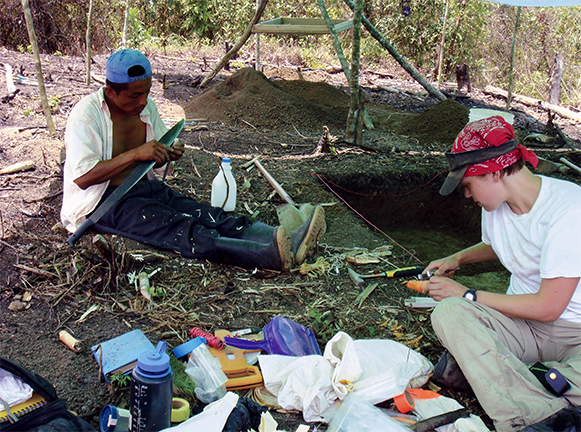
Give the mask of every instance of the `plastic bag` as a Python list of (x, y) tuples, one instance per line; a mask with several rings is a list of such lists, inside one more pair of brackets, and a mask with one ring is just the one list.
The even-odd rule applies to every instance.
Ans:
[(408, 432), (411, 430), (398, 421), (393, 419), (381, 410), (368, 402), (358, 394), (353, 392), (348, 394), (340, 406), (333, 415), (329, 422), (329, 426), (326, 432), (358, 432), (363, 431), (386, 432)]
[(338, 399), (344, 398), (351, 387), (367, 402), (375, 404), (402, 394), (412, 381), (419, 387), (426, 382), (434, 366), (426, 358), (402, 344), (389, 340), (353, 340), (345, 332), (339, 332), (328, 343), (324, 351), (324, 356), (311, 355), (298, 358), (294, 357), (271, 355), (259, 357), (259, 361), (266, 388), (277, 397), (282, 409), (294, 409), (302, 411), (305, 421), (324, 421), (324, 412)]
[(220, 399), (226, 395), (226, 388), (225, 384), (228, 380), (219, 363), (212, 355), (205, 344), (201, 344), (193, 350), (188, 361), (185, 372), (194, 382), (196, 386), (194, 390), (196, 397), (201, 401), (205, 403), (210, 403)]

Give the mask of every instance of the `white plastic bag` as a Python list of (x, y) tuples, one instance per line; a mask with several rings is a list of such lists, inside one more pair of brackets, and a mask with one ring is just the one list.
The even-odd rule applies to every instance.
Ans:
[(313, 355), (302, 357), (279, 356), (275, 355), (261, 356), (259, 360), (265, 387), (278, 398), (278, 403), (284, 409), (302, 410), (305, 421), (324, 421), (324, 413), (335, 401), (346, 396), (348, 387), (352, 385), (354, 390), (363, 399), (371, 404), (375, 404), (402, 394), (412, 380), (420, 386), (426, 382), (433, 368), (432, 364), (420, 354), (397, 342), (388, 340), (353, 340), (345, 332), (339, 332), (328, 343), (324, 351), (324, 356)]
[(398, 421), (393, 419), (381, 410), (370, 403), (356, 393), (352, 392), (348, 394), (330, 420), (327, 432), (358, 432), (362, 431), (385, 432), (408, 432), (411, 430)]
[(205, 344), (201, 344), (193, 350), (188, 361), (185, 372), (194, 382), (196, 386), (194, 392), (199, 400), (205, 403), (210, 403), (220, 399), (226, 394), (226, 390), (225, 383), (229, 380), (222, 370), (218, 360), (213, 357)]

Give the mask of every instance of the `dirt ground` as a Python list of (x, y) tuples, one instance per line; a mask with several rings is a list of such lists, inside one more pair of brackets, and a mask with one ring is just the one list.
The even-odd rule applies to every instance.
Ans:
[[(425, 264), (479, 240), (479, 210), (458, 193), (443, 198), (437, 194), (446, 169), (444, 153), (468, 119), (469, 107), (502, 108), (505, 102), (476, 90), (439, 103), (399, 70), (362, 70), (361, 78), (374, 128), (365, 130), (360, 148), (345, 142), (344, 129), (349, 100), (344, 75), (286, 65), (265, 64), (262, 75), (250, 68), (223, 70), (205, 90), (197, 85), (219, 58), (172, 57), (149, 53), (155, 75), (151, 95), (169, 126), (185, 116), (190, 122), (180, 136), (187, 149), (167, 183), (178, 191), (209, 202), (210, 186), (221, 156), (231, 156), (239, 190), (236, 212), (270, 224), (278, 224), (277, 207), (284, 203), (256, 168), (242, 166), (256, 156), (296, 203), (322, 203), (325, 209), (328, 227), (315, 257), (325, 259), (305, 274), (297, 269), (287, 274), (249, 270), (182, 258), (173, 252), (157, 250), (120, 237), (104, 236), (111, 249), (104, 252), (94, 244), (95, 233), (87, 233), (73, 248), (66, 245), (68, 234), (60, 224), (64, 136), (67, 114), (76, 102), (102, 85), (95, 79), (86, 87), (84, 59), (42, 55), (42, 66), (57, 134), (49, 136), (36, 84), (33, 56), (0, 49), (0, 62), (12, 66), (19, 92), (11, 99), (2, 82), (0, 110), (0, 169), (18, 162), (33, 161), (34, 169), (0, 176), (0, 354), (48, 378), (68, 407), (98, 428), (99, 412), (108, 403), (123, 407), (128, 405), (128, 386), (103, 382), (90, 349), (94, 345), (134, 329), (141, 329), (154, 344), (162, 338), (173, 348), (189, 339), (189, 329), (196, 326), (208, 332), (262, 327), (278, 314), (308, 326), (329, 311), (335, 319), (316, 330), (320, 348), (340, 329), (355, 339), (380, 338), (397, 340), (413, 348), (435, 363), (443, 350), (428, 324), (430, 310), (405, 307), (404, 299), (413, 296), (400, 279), (377, 278), (378, 287), (361, 302), (357, 298), (363, 288), (355, 286), (346, 272), (353, 255), (388, 245), (391, 250), (376, 262), (356, 267), (358, 273)], [(545, 132), (547, 112), (513, 103), (517, 135), (540, 155), (557, 163), (562, 156), (580, 166), (581, 133), (576, 123), (558, 116), (553, 120), (570, 140), (564, 143), (553, 128), (550, 142), (530, 141), (531, 135)], [(502, 291), (508, 276), (499, 266), (489, 265), (462, 269), (457, 276), (463, 283)], [(272, 409), (280, 430), (292, 431), (304, 422), (300, 413)], [(492, 426), (471, 392), (442, 390), (460, 402)], [(147, 301), (130, 277), (145, 271), (160, 294)], [(72, 352), (58, 338), (63, 329), (81, 341), (81, 352)], [(321, 153), (318, 147), (324, 126), (328, 126), (332, 153)], [(105, 56), (95, 56), (91, 69), (97, 79), (104, 76)], [(581, 176), (571, 170), (549, 173), (581, 184)], [(189, 400), (195, 411), (203, 407), (181, 387), (177, 393)], [(454, 95), (455, 84), (445, 83), (443, 89)]]

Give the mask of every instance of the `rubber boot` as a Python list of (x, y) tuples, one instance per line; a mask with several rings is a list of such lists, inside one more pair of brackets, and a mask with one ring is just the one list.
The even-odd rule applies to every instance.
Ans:
[(272, 242), (272, 238), (273, 234), (277, 227), (270, 226), (261, 222), (253, 222), (244, 232), (241, 239), (252, 241), (265, 244)]
[(214, 248), (217, 261), (227, 264), (250, 268), (254, 268), (267, 269), (281, 271), (288, 271), (293, 265), (293, 255), (291, 251), (291, 238), (289, 232), (283, 226), (272, 229), (271, 242), (266, 244), (250, 240), (222, 237), (216, 239)]
[(305, 259), (313, 254), (316, 248), (318, 241), (325, 231), (326, 225), (324, 209), (320, 205), (316, 205), (311, 211), (308, 217), (302, 225), (291, 232), (292, 244), (291, 249), (294, 255), (295, 263), (296, 265), (300, 265)]

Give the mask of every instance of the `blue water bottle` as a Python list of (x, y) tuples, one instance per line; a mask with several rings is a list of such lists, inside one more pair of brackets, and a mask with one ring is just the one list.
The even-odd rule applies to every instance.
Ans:
[(167, 344), (160, 340), (154, 350), (144, 351), (138, 357), (137, 364), (132, 373), (130, 401), (130, 410), (129, 431), (134, 432), (156, 432), (171, 426), (171, 418), (173, 387), (173, 372), (170, 366), (170, 359), (166, 351)]

